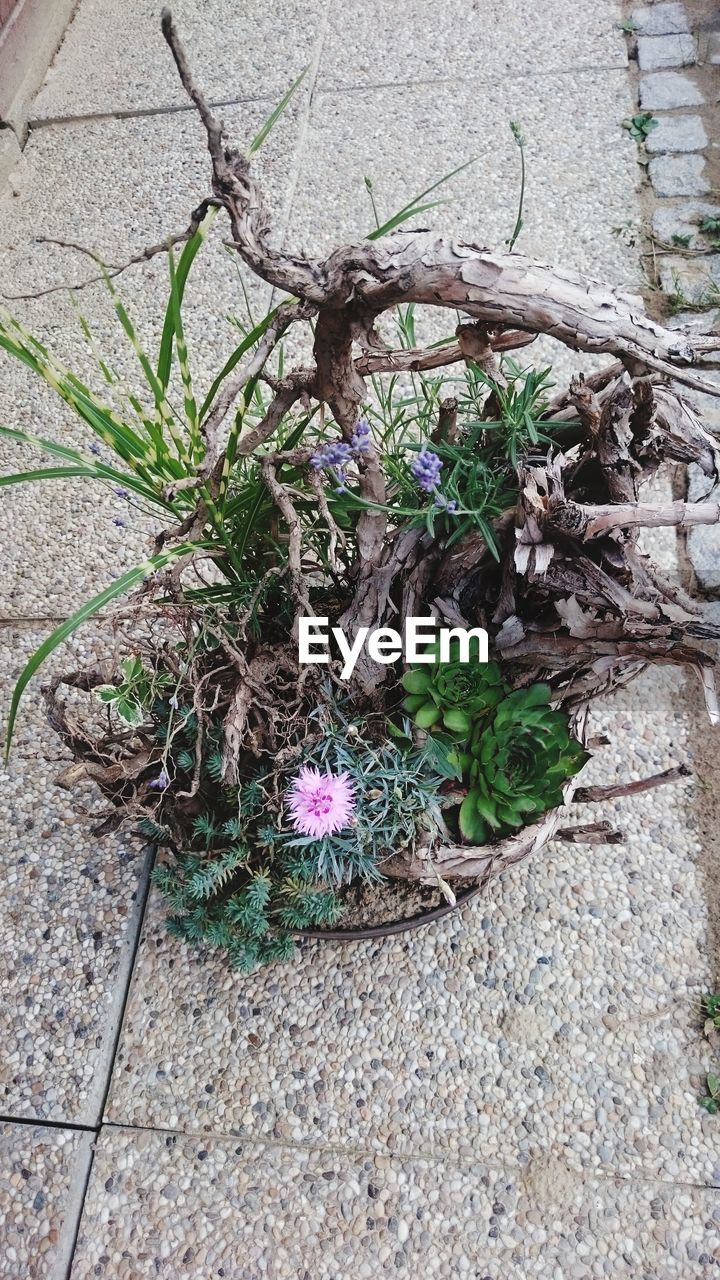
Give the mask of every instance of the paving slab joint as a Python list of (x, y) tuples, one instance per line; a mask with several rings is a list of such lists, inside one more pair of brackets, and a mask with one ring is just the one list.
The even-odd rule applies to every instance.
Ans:
[(104, 1035), (97, 1068), (87, 1101), (85, 1123), (90, 1128), (97, 1129), (102, 1121), (110, 1086), (142, 930), (156, 854), (156, 847), (148, 844), (139, 874), (133, 909), (130, 914), (122, 945), (111, 1005), (107, 1014)]
[(48, 1280), (70, 1280), (73, 1259), (83, 1213), (87, 1190), (92, 1170), (97, 1134), (93, 1132), (87, 1132), (80, 1141), (69, 1185), (64, 1215), (54, 1253), (52, 1267), (48, 1274)]

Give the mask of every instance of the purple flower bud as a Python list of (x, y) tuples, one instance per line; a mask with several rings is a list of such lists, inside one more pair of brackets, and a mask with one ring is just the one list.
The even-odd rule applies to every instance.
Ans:
[(351, 461), (353, 454), (352, 447), (343, 441), (328, 442), (320, 448), (310, 459), (310, 465), (317, 470), (341, 467)]
[(361, 454), (367, 452), (370, 448), (371, 444), (369, 423), (364, 419), (360, 419), (356, 425), (355, 430), (351, 438), (351, 448), (355, 454)]
[(89, 452), (97, 456), (100, 456), (102, 452), (100, 445), (96, 441), (92, 441), (89, 445)]
[(123, 529), (127, 528), (126, 522), (123, 518), (119, 516), (112, 517), (112, 523), (117, 527)]
[(457, 509), (457, 502), (452, 499), (447, 499), (444, 494), (437, 492), (435, 496), (434, 505), (439, 509), (449, 514), (454, 513)]
[(114, 490), (115, 495), (120, 498), (128, 498), (128, 491), (121, 487), (116, 487)]
[(164, 768), (157, 777), (149, 782), (148, 785), (149, 789), (165, 790), (170, 784), (170, 778)]
[(416, 457), (411, 464), (410, 468), (420, 490), (425, 493), (433, 493), (438, 485), (443, 464), (439, 457), (431, 450), (423, 449)]

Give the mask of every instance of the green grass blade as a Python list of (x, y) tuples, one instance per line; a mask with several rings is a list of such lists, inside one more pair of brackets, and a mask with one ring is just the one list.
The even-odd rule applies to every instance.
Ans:
[(106, 605), (173, 561), (198, 549), (199, 543), (183, 543), (159, 553), (126, 573), (85, 604), (48, 636), (32, 656), (24, 668), (14, 688), (9, 710), (5, 746), (5, 760), (8, 760), (20, 699), (29, 682), (51, 653), (80, 626), (95, 615)]
[(191, 464), (186, 444), (177, 430), (173, 412), (166, 396), (166, 389), (158, 378), (140, 341), (131, 319), (110, 276), (105, 271), (104, 280), (112, 299), (115, 312), (137, 358), (153, 397), (155, 405), (155, 421), (142, 420), (152, 439), (156, 452), (156, 459), (159, 465), (170, 463), (170, 454), (164, 439), (164, 429), (168, 432), (177, 453), (180, 466), (172, 468), (175, 477), (187, 475)]
[[(404, 221), (406, 216), (413, 216), (408, 212), (417, 209), (425, 199), (429, 195), (455, 176), (466, 169), (477, 161), (477, 157), (473, 157), (437, 180), (426, 189), (421, 192), (384, 224), (372, 231), (366, 238), (371, 239), (376, 239), (385, 234), (394, 225), (398, 225), (398, 220)], [(433, 205), (426, 205), (425, 209)]]
[(524, 149), (525, 141), (520, 124), (516, 121), (511, 121), (510, 128), (520, 152), (520, 186), (518, 208), (515, 224), (508, 242), (508, 250), (512, 251), (523, 227), (523, 214), (526, 180), (526, 170)]
[(0, 320), (0, 347), (26, 365), (72, 408), (110, 448), (132, 466), (152, 462), (152, 452), (147, 443), (143, 441), (105, 405), (74, 375), (52, 356), (13, 320), (12, 327), (21, 338), (12, 337)]
[(55, 479), (64, 479), (74, 477), (83, 477), (98, 478), (92, 467), (70, 466), (68, 467), (42, 468), (32, 471), (0, 475), (0, 486), (6, 486), (31, 481)]
[(408, 220), (417, 216), (428, 210), (450, 203), (448, 199), (439, 199), (434, 201), (412, 206), (399, 212), (375, 230), (365, 237), (369, 240), (375, 240), (380, 238)]
[(286, 109), (307, 73), (307, 66), (291, 86), (270, 115), (266, 119), (248, 149), (249, 156), (255, 154), (263, 144), (267, 137)]
[(190, 453), (192, 458), (199, 460), (202, 454), (202, 439), (199, 428), (199, 418), (197, 404), (195, 399), (182, 317), (181, 301), (178, 290), (174, 257), (172, 249), (168, 255), (171, 289), (170, 303), (172, 308), (175, 340), (183, 392), (184, 409), (190, 438)]
[(99, 460), (87, 458), (80, 452), (52, 441), (21, 430), (0, 425), (0, 437), (4, 437), (43, 451), (86, 469), (95, 478), (112, 482), (127, 489), (175, 514), (179, 514), (177, 508), (163, 498), (160, 490), (140, 480), (132, 473), (116, 470)]
[(280, 309), (281, 304), (275, 308), (257, 325), (248, 333), (240, 344), (233, 352), (212, 384), (205, 398), (200, 411), (200, 421), (205, 418), (223, 381), (231, 373), (245, 353), (255, 345), (264, 334)]
[[(208, 211), (200, 223), (196, 232), (189, 238), (180, 255), (175, 275), (176, 287), (176, 302), (178, 309), (182, 304), (187, 279), (195, 257), (207, 236), (219, 209), (213, 205)], [(174, 303), (171, 295), (164, 319), (157, 369), (157, 379), (165, 391), (168, 387), (172, 360), (173, 341), (175, 336), (174, 313)]]

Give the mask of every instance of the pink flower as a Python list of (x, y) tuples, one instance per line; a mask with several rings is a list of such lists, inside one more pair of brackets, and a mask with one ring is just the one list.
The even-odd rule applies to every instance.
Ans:
[(334, 777), (331, 773), (322, 773), (316, 768), (302, 767), (287, 794), (294, 828), (299, 833), (317, 838), (334, 833), (349, 825), (354, 814), (354, 788), (346, 771)]

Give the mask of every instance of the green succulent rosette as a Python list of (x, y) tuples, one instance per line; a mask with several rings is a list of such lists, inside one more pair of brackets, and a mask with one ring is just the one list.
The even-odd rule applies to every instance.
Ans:
[(413, 666), (405, 672), (402, 683), (407, 695), (403, 702), (403, 709), (412, 716), (417, 727), (424, 730), (444, 730), (460, 741), (466, 741), (472, 733), (474, 723), (498, 706), (505, 696), (508, 688), (502, 678), (498, 663), (461, 662), (458, 657), (458, 647), (451, 642), (450, 661), (443, 663), (436, 657), (434, 663)]
[(467, 777), (470, 789), (460, 808), (459, 824), (462, 837), (471, 844), (483, 844), (490, 838), (524, 826), (548, 810), (562, 804), (564, 783), (581, 769), (589, 755), (571, 732), (568, 715), (550, 707), (551, 690), (545, 683), (510, 693), (497, 707), (490, 721), (474, 726), (468, 752), (462, 753), (463, 775)]

